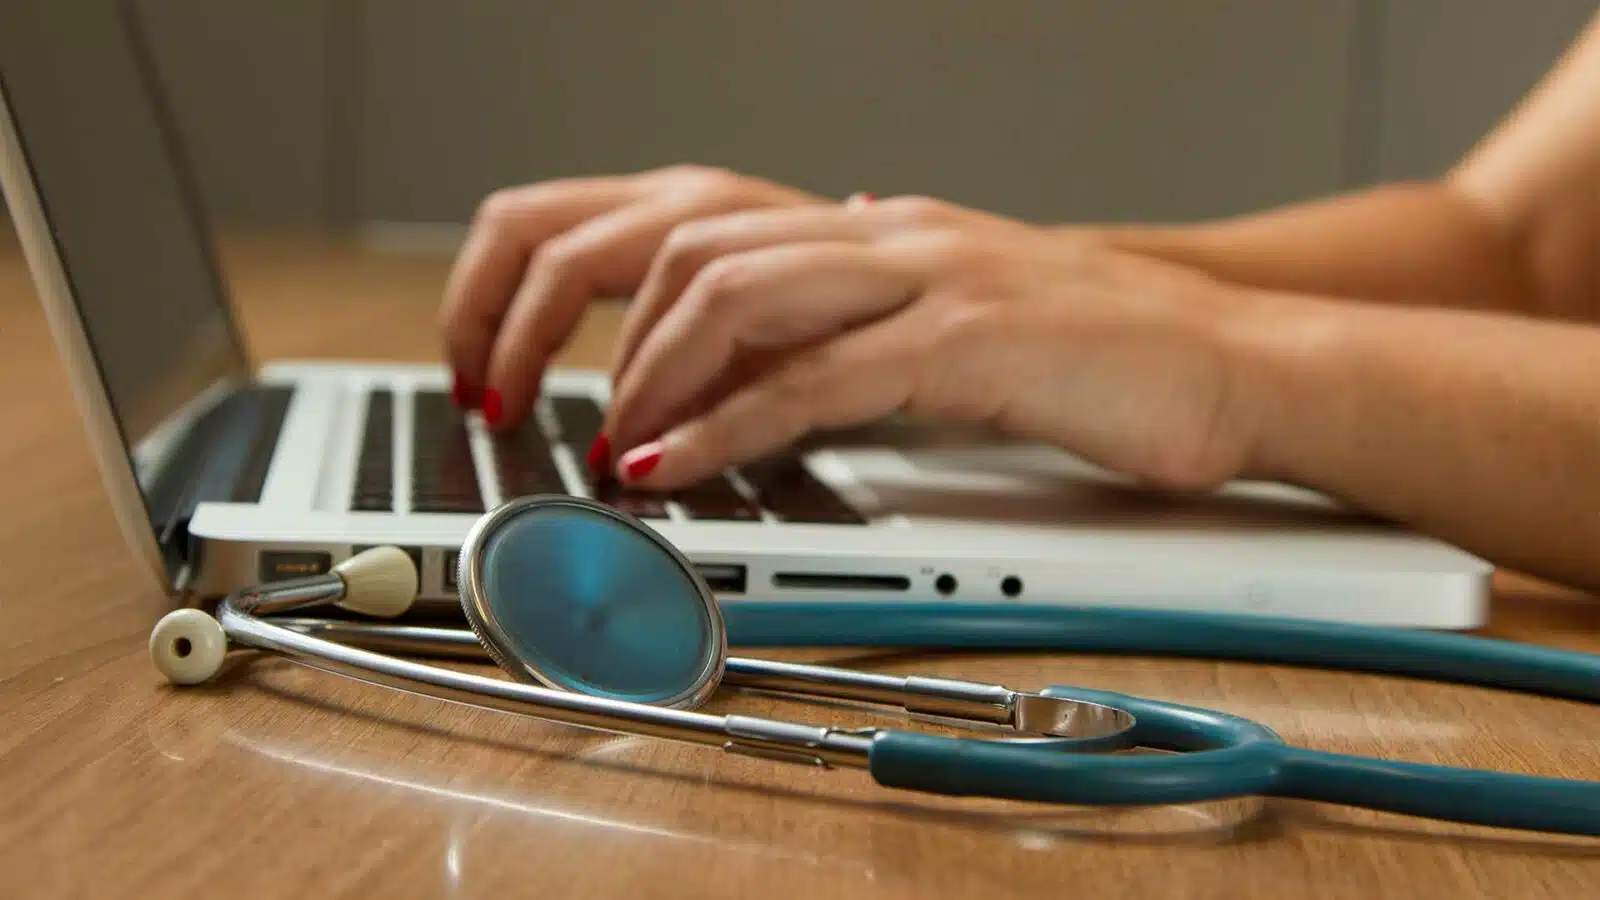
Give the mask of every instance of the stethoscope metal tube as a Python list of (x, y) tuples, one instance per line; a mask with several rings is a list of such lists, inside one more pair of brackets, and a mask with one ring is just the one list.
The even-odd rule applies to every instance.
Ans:
[[(898, 707), (907, 713), (1010, 728), (1019, 732), (1070, 739), (1074, 750), (1126, 749), (1128, 744), (1120, 739), (1132, 725), (1132, 718), (1122, 710), (1009, 689), (1001, 685), (919, 676), (894, 676), (813, 665), (731, 657), (726, 660), (722, 684), (753, 690), (850, 700)], [(468, 629), (399, 625), (313, 618), (283, 619), (276, 624), (302, 634), (319, 636), (342, 645), (367, 648), (382, 653), (453, 658), (482, 662), (491, 661), (477, 637)]]
[(608, 699), (426, 665), (313, 636), (261, 619), (239, 609), (231, 597), (219, 604), (217, 620), (229, 642), (278, 653), (310, 667), (373, 684), (474, 707), (522, 715), (612, 733), (639, 735), (720, 748), (729, 752), (809, 765), (867, 768), (871, 734), (743, 716), (721, 716)]

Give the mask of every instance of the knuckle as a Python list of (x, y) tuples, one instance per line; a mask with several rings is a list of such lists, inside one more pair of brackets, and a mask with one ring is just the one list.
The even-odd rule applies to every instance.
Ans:
[(589, 253), (589, 247), (584, 243), (565, 236), (558, 236), (542, 243), (535, 249), (529, 270), (539, 271), (548, 277), (558, 279), (570, 276), (574, 271), (582, 267)]
[(698, 163), (686, 162), (681, 162), (668, 165), (658, 170), (658, 173), (667, 178), (675, 180), (689, 180), (711, 176), (716, 173), (725, 171), (717, 167)]
[(735, 259), (725, 257), (713, 260), (700, 269), (693, 288), (694, 302), (702, 315), (714, 316), (724, 313), (732, 306), (736, 305), (744, 292), (749, 277), (748, 268)]
[(660, 252), (662, 265), (668, 274), (678, 276), (692, 274), (707, 262), (710, 237), (708, 229), (699, 222), (681, 223), (671, 230), (664, 241)]
[(952, 229), (942, 229), (920, 233), (910, 238), (907, 243), (912, 254), (929, 267), (942, 272), (969, 271), (987, 266), (990, 254), (989, 250), (968, 233)]
[(503, 188), (491, 192), (480, 201), (475, 213), (475, 221), (491, 228), (501, 227), (514, 220), (525, 206), (526, 190), (519, 188)]
[(952, 208), (949, 204), (934, 198), (920, 195), (906, 195), (883, 200), (880, 207), (890, 215), (903, 220), (916, 223), (936, 223), (948, 220), (952, 214)]
[(666, 181), (678, 191), (693, 197), (718, 197), (737, 193), (742, 180), (738, 175), (724, 168), (695, 164), (679, 164), (665, 169)]

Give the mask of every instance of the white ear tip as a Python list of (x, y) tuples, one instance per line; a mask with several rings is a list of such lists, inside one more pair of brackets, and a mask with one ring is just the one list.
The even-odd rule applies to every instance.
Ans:
[(217, 620), (200, 610), (187, 608), (170, 612), (158, 622), (150, 635), (149, 650), (156, 666), (171, 683), (182, 685), (205, 683), (219, 671), (227, 652), (227, 641), (225, 631)]
[(414, 602), (420, 587), (420, 580), (416, 565), (409, 554), (394, 546), (379, 546), (363, 551), (340, 564), (335, 569), (346, 581), (346, 595), (336, 604), (346, 609), (375, 617), (393, 617), (404, 613)]

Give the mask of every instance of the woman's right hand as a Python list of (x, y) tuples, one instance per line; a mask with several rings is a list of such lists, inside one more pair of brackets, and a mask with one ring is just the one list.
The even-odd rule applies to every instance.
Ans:
[[(495, 430), (514, 427), (529, 413), (549, 360), (564, 347), (590, 301), (598, 297), (628, 297), (638, 290), (658, 252), (678, 227), (696, 220), (750, 209), (792, 207), (829, 201), (786, 186), (705, 166), (676, 166), (629, 175), (558, 180), (502, 190), (490, 195), (480, 206), (448, 281), (440, 316), (446, 355), (455, 375), (454, 397), (459, 406), (482, 409), (486, 423)], [(622, 361), (642, 336), (630, 310), (617, 343), (617, 360)]]

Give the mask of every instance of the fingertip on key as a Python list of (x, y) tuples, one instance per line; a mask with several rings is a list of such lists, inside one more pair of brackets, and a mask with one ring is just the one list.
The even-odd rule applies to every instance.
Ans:
[(622, 456), (618, 464), (620, 478), (626, 482), (636, 482), (650, 474), (659, 464), (663, 455), (663, 445), (659, 442), (652, 442), (632, 449)]
[(482, 413), (487, 424), (491, 427), (496, 427), (501, 424), (504, 414), (503, 399), (499, 390), (494, 388), (490, 388), (484, 392), (482, 402)]
[(596, 436), (589, 449), (586, 462), (591, 472), (595, 474), (603, 474), (608, 470), (611, 460), (611, 449), (608, 437), (604, 433)]

